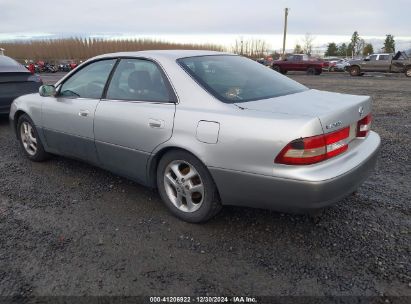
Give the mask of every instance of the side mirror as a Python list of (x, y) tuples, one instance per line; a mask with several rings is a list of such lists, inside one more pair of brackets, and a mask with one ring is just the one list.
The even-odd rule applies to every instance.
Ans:
[(56, 88), (52, 85), (42, 85), (41, 87), (40, 85), (39, 92), (40, 96), (47, 97), (51, 96), (55, 96), (56, 94)]

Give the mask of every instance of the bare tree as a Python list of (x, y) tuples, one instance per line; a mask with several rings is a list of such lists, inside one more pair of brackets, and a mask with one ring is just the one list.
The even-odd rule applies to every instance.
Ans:
[(238, 38), (240, 39), (236, 39), (234, 46), (232, 48), (233, 53), (240, 54), (247, 57), (256, 58), (264, 57), (268, 52), (268, 45), (265, 40), (257, 39), (248, 39), (244, 40), (243, 38)]
[(313, 47), (313, 43), (315, 39), (316, 38), (309, 33), (306, 33), (304, 38), (303, 41), (303, 50), (305, 54), (310, 55), (312, 52)]

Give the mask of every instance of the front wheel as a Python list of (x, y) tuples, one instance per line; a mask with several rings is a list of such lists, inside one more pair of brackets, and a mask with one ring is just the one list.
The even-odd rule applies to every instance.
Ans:
[(33, 122), (28, 115), (24, 114), (19, 117), (17, 124), (17, 136), (20, 144), (25, 154), (30, 160), (38, 162), (43, 161), (49, 158), (50, 156), (44, 149), (43, 145)]
[(357, 66), (352, 66), (351, 68), (350, 66), (349, 72), (351, 76), (359, 76), (361, 75), (360, 68)]
[(280, 66), (276, 65), (274, 65), (273, 64), (272, 69), (278, 72), (281, 72)]
[(409, 67), (406, 67), (405, 72), (406, 77), (411, 77), (411, 66), (407, 66)]
[(174, 215), (183, 220), (188, 222), (197, 223), (207, 221), (219, 212), (221, 208), (221, 204), (219, 200), (217, 189), (211, 176), (207, 169), (198, 159), (188, 152), (182, 151), (172, 151), (165, 154), (160, 161), (157, 170), (157, 184), (160, 196), (168, 208)]

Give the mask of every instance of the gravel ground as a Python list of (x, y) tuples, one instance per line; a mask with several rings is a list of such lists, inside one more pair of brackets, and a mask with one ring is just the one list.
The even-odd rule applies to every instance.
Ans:
[[(179, 221), (168, 213), (155, 192), (122, 178), (80, 162), (56, 156), (46, 163), (33, 163), (24, 158), (9, 130), (7, 116), (0, 119), (0, 295), (201, 295), (262, 295), (411, 296), (410, 251), (410, 213), (411, 80), (404, 77), (369, 77), (351, 78), (345, 74), (324, 74), (320, 76), (291, 75), (291, 77), (312, 88), (347, 93), (373, 95), (374, 128), (382, 136), (382, 148), (376, 172), (359, 189), (357, 194), (324, 211), (319, 222), (307, 216), (299, 216), (246, 208), (226, 207), (217, 217), (206, 224), (196, 225)], [(60, 75), (45, 75), (44, 82), (54, 82)]]

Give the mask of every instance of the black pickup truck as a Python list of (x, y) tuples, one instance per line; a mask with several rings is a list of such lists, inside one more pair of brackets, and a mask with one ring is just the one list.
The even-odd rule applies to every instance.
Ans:
[(391, 54), (374, 54), (367, 57), (361, 60), (351, 60), (349, 70), (351, 76), (360, 76), (367, 72), (373, 72), (396, 73), (405, 73), (406, 77), (411, 77), (411, 49), (406, 50), (397, 52), (395, 55)]

